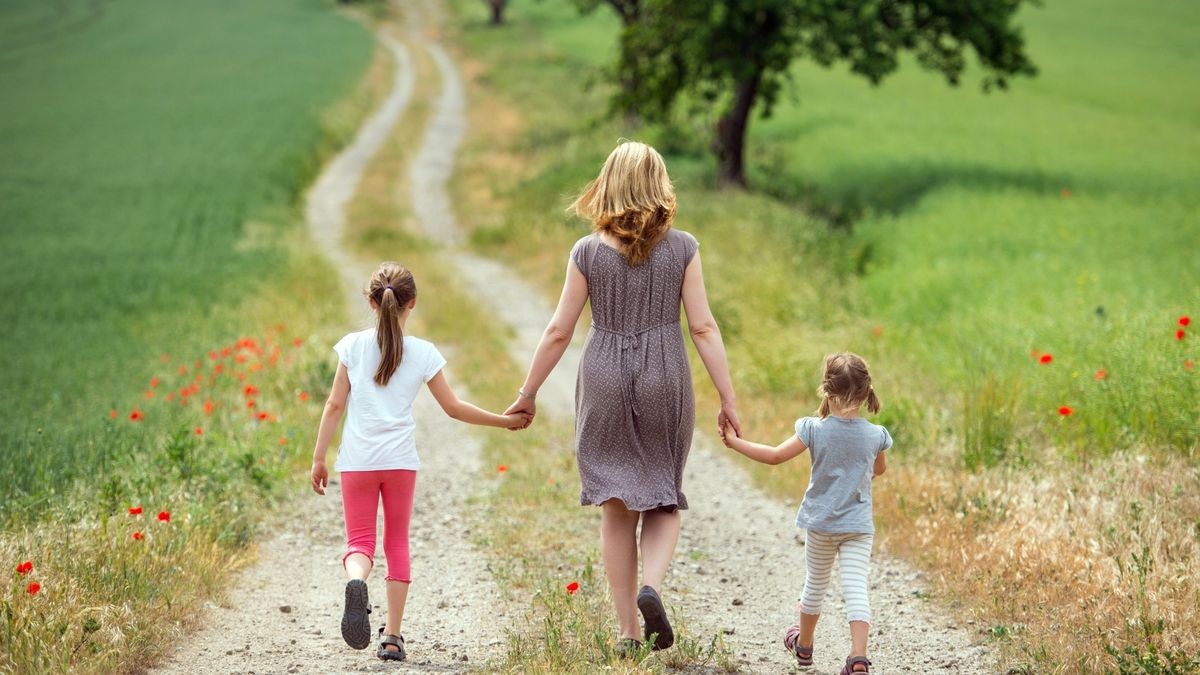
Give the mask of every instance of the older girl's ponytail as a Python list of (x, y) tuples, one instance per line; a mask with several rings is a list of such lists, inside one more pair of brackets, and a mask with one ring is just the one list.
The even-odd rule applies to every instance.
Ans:
[(402, 361), (403, 355), (403, 331), (400, 320), (405, 308), (416, 296), (415, 279), (410, 271), (398, 263), (390, 261), (380, 264), (372, 276), (365, 293), (377, 308), (376, 338), (381, 354), (380, 364), (373, 379), (379, 386), (386, 386)]

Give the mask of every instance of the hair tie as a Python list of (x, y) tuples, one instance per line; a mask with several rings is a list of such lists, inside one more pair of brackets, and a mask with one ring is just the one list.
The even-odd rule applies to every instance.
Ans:
[(395, 289), (390, 285), (386, 285), (388, 286), (385, 286), (384, 290), (391, 290), (395, 293)]

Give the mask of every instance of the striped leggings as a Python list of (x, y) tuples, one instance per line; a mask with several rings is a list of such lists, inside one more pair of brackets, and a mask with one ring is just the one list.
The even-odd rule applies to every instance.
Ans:
[(837, 534), (817, 532), (808, 529), (806, 533), (805, 555), (806, 567), (805, 583), (799, 608), (802, 613), (812, 615), (820, 614), (835, 557), (839, 559), (842, 588), (845, 601), (848, 621), (864, 621), (870, 623), (871, 617), (868, 593), (868, 577), (873, 538), (873, 534), (857, 533)]

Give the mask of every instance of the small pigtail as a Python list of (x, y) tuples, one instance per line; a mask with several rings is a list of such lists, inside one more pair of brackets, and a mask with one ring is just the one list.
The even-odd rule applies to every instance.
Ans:
[(818, 416), (822, 419), (827, 418), (830, 414), (830, 403), (828, 397), (824, 397), (817, 411)]
[(868, 411), (873, 414), (878, 413), (881, 407), (881, 403), (872, 386), (869, 390), (866, 400), (866, 406)]

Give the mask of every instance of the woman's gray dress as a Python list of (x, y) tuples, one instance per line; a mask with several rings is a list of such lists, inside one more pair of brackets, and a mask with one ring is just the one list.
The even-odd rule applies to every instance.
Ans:
[(570, 256), (587, 280), (593, 320), (581, 359), (576, 391), (576, 452), (581, 481), (581, 505), (597, 505), (616, 497), (634, 511), (687, 509), (681, 482), (694, 428), (694, 391), (680, 323), (681, 294), (685, 268), (697, 252), (699, 244), (692, 235), (672, 228), (656, 245), (647, 261), (632, 268), (623, 255), (593, 234), (577, 241)]

